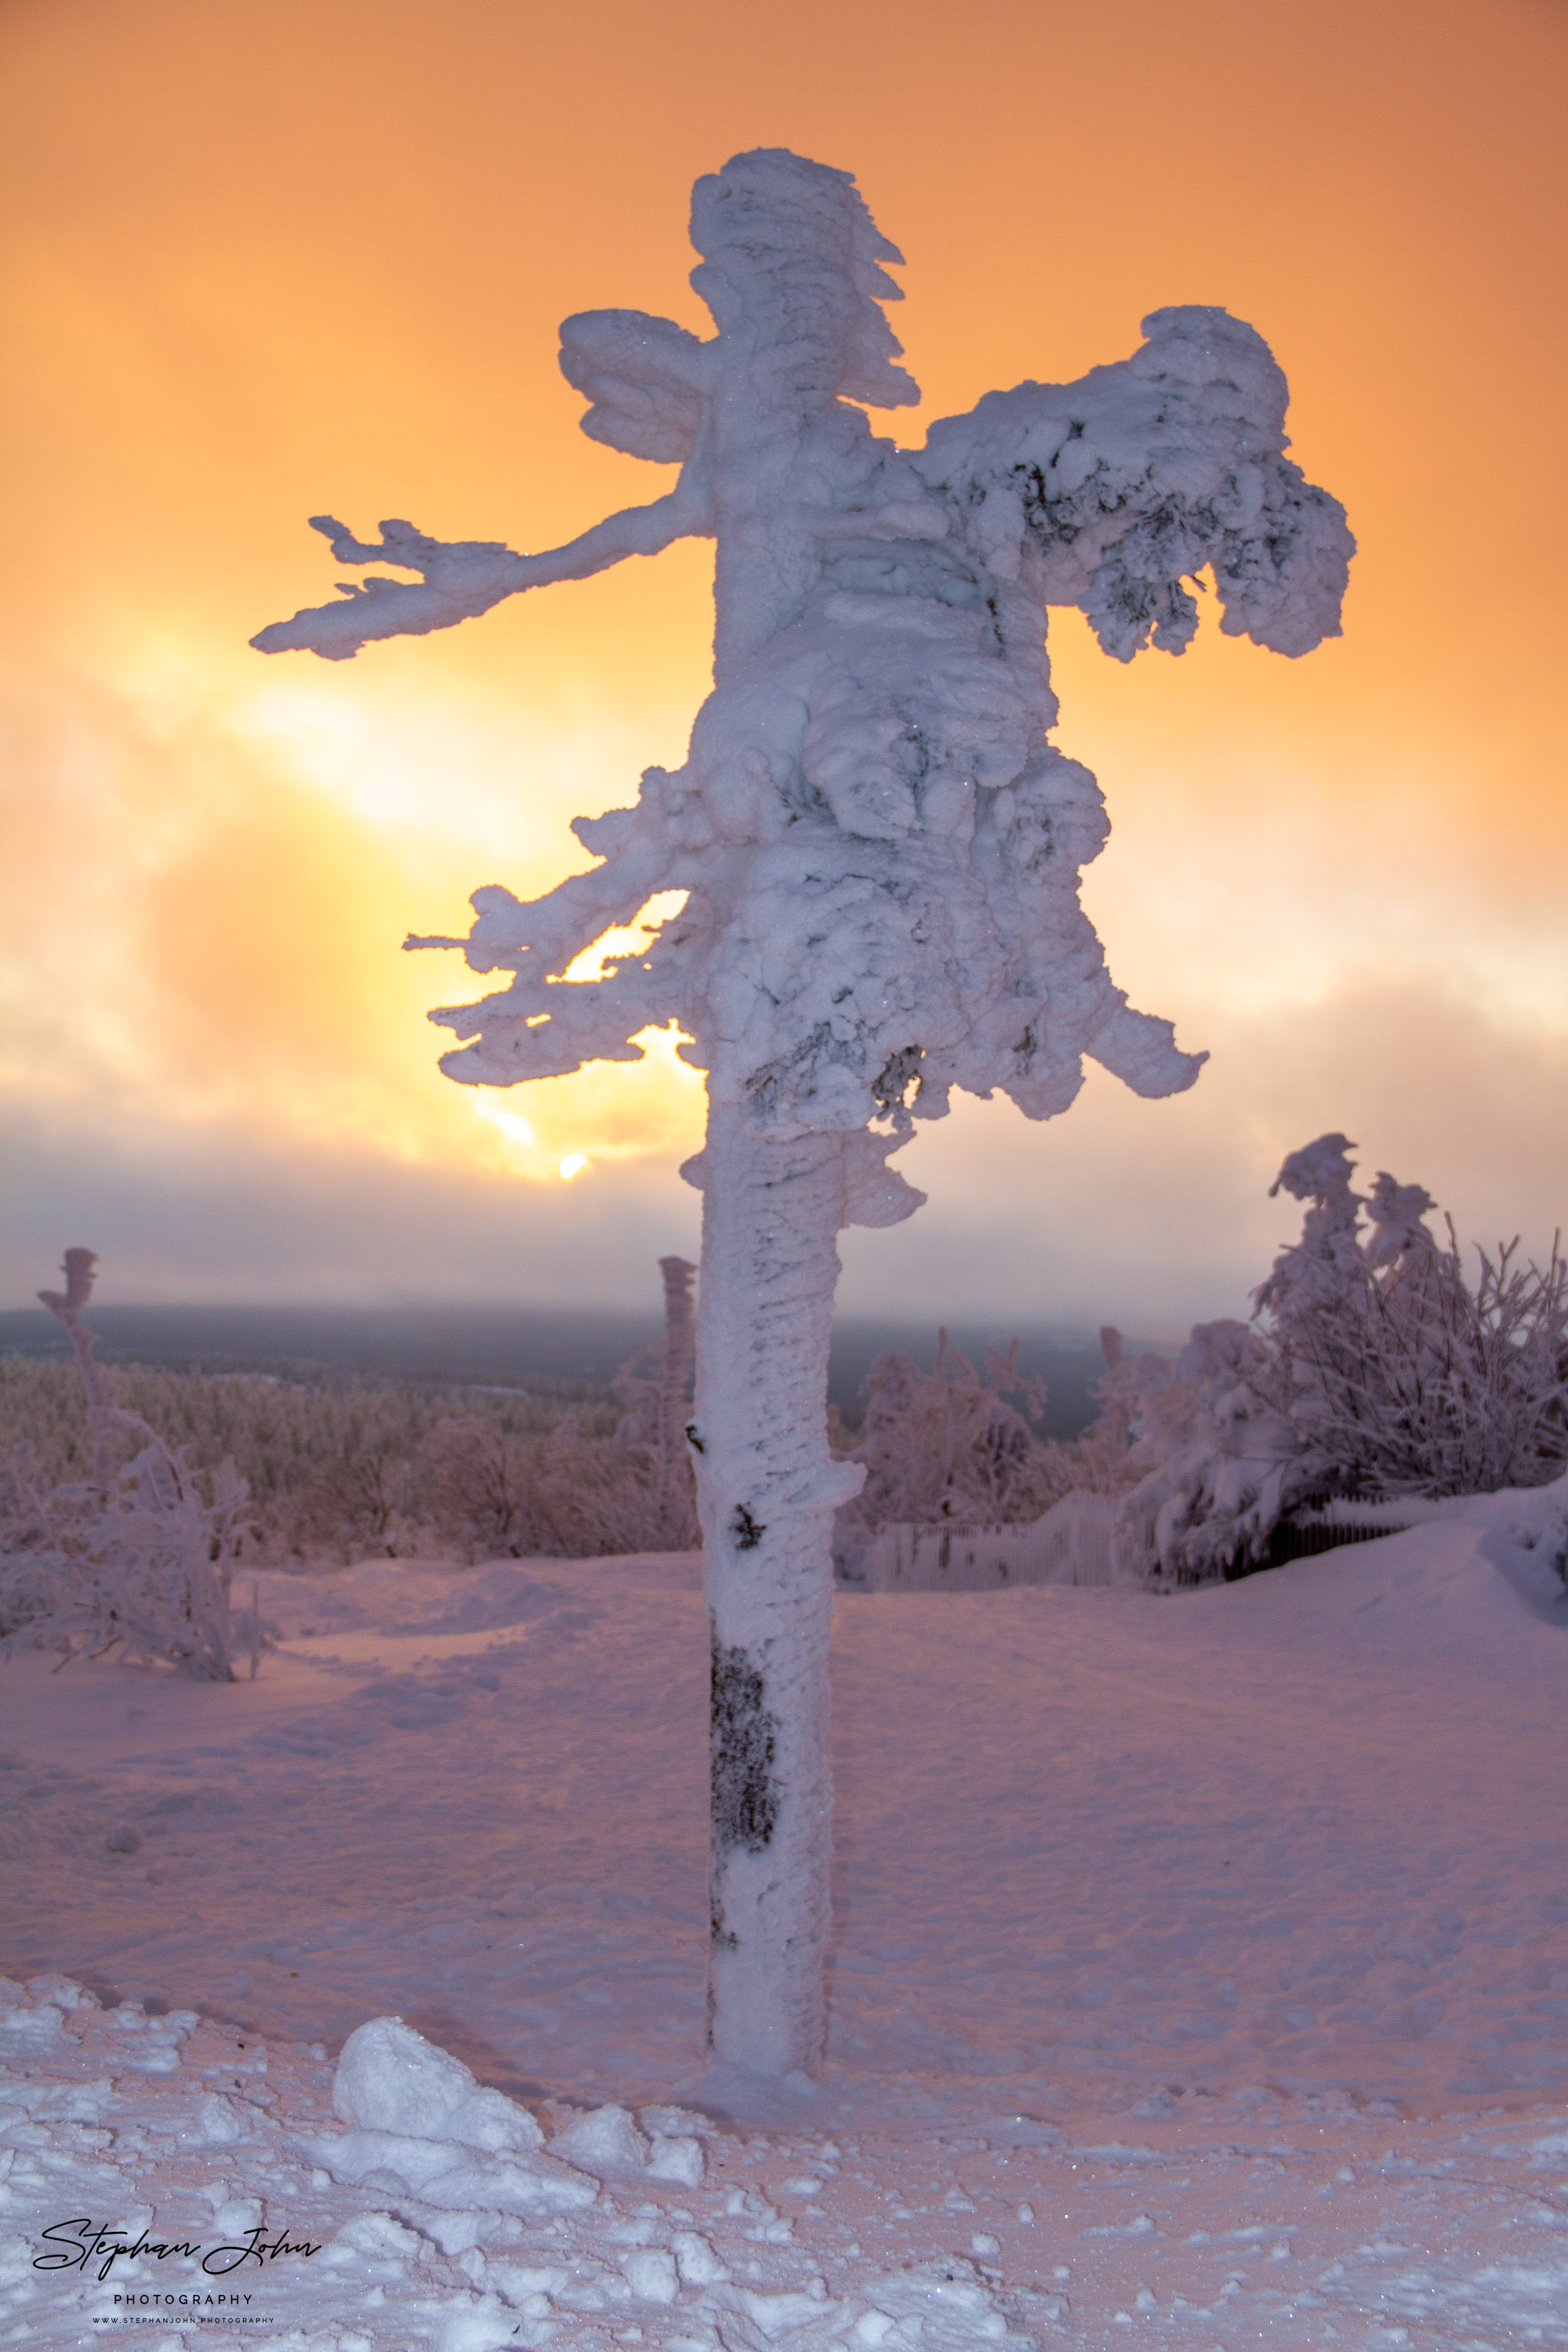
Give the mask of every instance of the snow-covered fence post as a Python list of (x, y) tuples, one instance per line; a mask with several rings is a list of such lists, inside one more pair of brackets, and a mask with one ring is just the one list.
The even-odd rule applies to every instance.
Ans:
[[(1226, 631), (1297, 656), (1335, 632), (1352, 544), (1342, 509), (1283, 456), (1286, 383), (1259, 335), (1217, 309), (1156, 311), (1135, 354), (1066, 387), (1026, 383), (935, 425), (919, 453), (874, 436), (865, 411), (918, 400), (880, 306), (900, 293), (883, 266), (898, 261), (846, 173), (771, 149), (739, 156), (693, 191), (694, 282), (719, 330), (706, 341), (667, 320), (619, 310), (576, 315), (563, 325), (563, 371), (591, 403), (583, 429), (619, 450), (681, 467), (673, 490), (545, 554), (517, 555), (500, 542), (442, 543), (397, 520), (367, 544), (330, 517), (315, 518), (341, 564), (388, 563), (419, 583), (379, 576), (258, 635), (257, 647), (350, 658), (370, 639), (446, 627), (517, 593), (700, 535), (716, 540), (715, 682), (679, 772), (647, 771), (637, 805), (575, 824), (598, 864), (527, 906), (498, 885), (476, 891), (470, 937), (408, 944), (463, 948), (471, 969), (512, 975), (500, 993), (433, 1015), (466, 1041), (442, 1066), (462, 1083), (505, 1086), (640, 1054), (646, 1026), (677, 1022), (709, 1084), (708, 1146), (686, 1172), (705, 1191), (694, 1444), (713, 1646), (711, 2051), (769, 2072), (812, 2066), (821, 2049), (830, 1795), (826, 1751), (831, 1515), (862, 1476), (826, 1451), (824, 1388), (838, 1228), (898, 1223), (922, 1199), (886, 1165), (919, 1118), (943, 1116), (952, 1087), (1005, 1093), (1033, 1119), (1068, 1108), (1088, 1054), (1147, 1097), (1189, 1086), (1203, 1058), (1177, 1051), (1169, 1024), (1134, 1012), (1110, 980), (1077, 887), (1108, 832), (1095, 780), (1047, 740), (1057, 715), (1044, 645), (1047, 604), (1079, 604), (1112, 656), (1185, 646), (1198, 614), (1185, 581), (1211, 567)], [(650, 944), (589, 982), (563, 978), (577, 954), (667, 890), (689, 894)]]

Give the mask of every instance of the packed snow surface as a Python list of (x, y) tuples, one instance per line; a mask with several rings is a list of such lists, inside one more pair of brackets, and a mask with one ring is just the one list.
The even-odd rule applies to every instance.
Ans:
[(1568, 1633), (1552, 1577), (1483, 1528), (1435, 1525), (1209, 1591), (1165, 1599), (1097, 1588), (840, 1598), (834, 1622), (836, 1862), (827, 2065), (815, 2084), (701, 2066), (707, 1659), (698, 1561), (676, 1557), (263, 1576), (262, 1608), (284, 1636), (253, 1684), (199, 1685), (157, 1672), (19, 1657), (3, 1670), (7, 1908), (0, 2146), (0, 2343), (75, 2347), (133, 2322), (148, 2346), (255, 2340), (315, 2352), (646, 2342), (676, 2352), (1079, 2343), (1492, 2346), (1568, 2341), (1568, 1859), (1562, 1829)]

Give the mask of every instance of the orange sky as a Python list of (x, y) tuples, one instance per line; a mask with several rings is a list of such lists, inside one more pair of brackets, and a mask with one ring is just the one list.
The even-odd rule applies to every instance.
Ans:
[(584, 861), (566, 820), (631, 798), (642, 765), (677, 762), (708, 675), (709, 572), (697, 545), (339, 666), (247, 651), (256, 628), (329, 593), (334, 569), (308, 513), (547, 545), (669, 478), (584, 440), (554, 352), (566, 311), (621, 302), (708, 324), (686, 281), (689, 184), (740, 147), (780, 143), (851, 169), (908, 260), (897, 326), (926, 401), (888, 423), (906, 441), (991, 387), (1124, 356), (1156, 304), (1218, 301), (1264, 331), (1292, 382), (1295, 455), (1347, 505), (1361, 544), (1341, 641), (1294, 665), (1205, 629), (1184, 659), (1108, 663), (1071, 614), (1052, 623), (1063, 745), (1100, 774), (1116, 830), (1085, 891), (1119, 981), (1215, 1057), (1191, 1096), (1143, 1105), (1097, 1073), (1067, 1118), (1032, 1128), (1007, 1106), (967, 1104), (904, 1156), (932, 1204), (897, 1233), (848, 1238), (846, 1305), (1173, 1322), (1237, 1309), (1291, 1221), (1262, 1197), (1284, 1150), (1332, 1126), (1453, 1208), (1462, 1231), (1550, 1241), (1568, 1162), (1568, 832), (1562, 785), (1563, 15), (1543, 0), (1047, 4), (535, 6), (518, 0), (5, 0), (5, 538), (10, 1129), (19, 1143), (4, 1296), (24, 1301), (76, 1240), (105, 1253), (105, 1297), (382, 1297), (426, 1292), (652, 1299), (654, 1255), (694, 1242), (697, 1202), (672, 1172), (700, 1133), (700, 1089), (668, 1057), (494, 1097), (440, 1080), (425, 1007), (470, 992), (454, 960), (399, 956), (404, 931), (463, 929), (467, 890), (492, 879), (531, 895)]

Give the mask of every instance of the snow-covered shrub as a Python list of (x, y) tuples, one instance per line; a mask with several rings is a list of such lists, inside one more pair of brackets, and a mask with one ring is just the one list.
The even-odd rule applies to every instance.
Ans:
[(1481, 1251), (1474, 1286), (1468, 1280), (1450, 1220), (1446, 1247), (1426, 1227), (1431, 1196), (1381, 1172), (1367, 1196), (1353, 1192), (1348, 1139), (1331, 1133), (1287, 1158), (1274, 1188), (1307, 1203), (1300, 1240), (1284, 1248), (1255, 1296), (1255, 1326), (1226, 1322), (1198, 1326), (1173, 1363), (1151, 1356), (1110, 1372), (1107, 1386), (1131, 1437), (1130, 1460), (1142, 1475), (1118, 1513), (1117, 1568), (1168, 1584), (1197, 1583), (1267, 1563), (1277, 1528), (1295, 1508), (1340, 1497), (1372, 1502), (1469, 1496), (1541, 1486), (1561, 1475), (1568, 1451), (1568, 1267), (1555, 1245), (1546, 1268), (1516, 1263), (1518, 1242)]
[(671, 1493), (660, 1494), (666, 1461), (658, 1449), (623, 1444), (618, 1439), (589, 1439), (568, 1416), (552, 1433), (542, 1452), (536, 1492), (546, 1556), (583, 1558), (644, 1550), (692, 1549), (700, 1544), (693, 1486), (688, 1472), (684, 1485)]
[(857, 1443), (830, 1417), (830, 1439), (843, 1456), (865, 1465), (867, 1479), (860, 1495), (837, 1513), (833, 1543), (839, 1578), (858, 1580), (870, 1540), (889, 1526), (930, 1526), (950, 1521), (994, 1527), (1032, 1522), (1070, 1492), (1119, 1495), (1131, 1481), (1129, 1442), (1104, 1413), (1080, 1438), (1060, 1442), (1043, 1437), (1036, 1426), (1047, 1397), (1043, 1381), (1017, 1373), (1018, 1340), (1005, 1353), (988, 1347), (983, 1373), (940, 1331), (934, 1368), (925, 1372), (905, 1353), (887, 1353), (876, 1360), (861, 1390), (868, 1403)]
[(93, 1338), (79, 1319), (93, 1288), (95, 1254), (79, 1247), (66, 1253), (67, 1290), (39, 1296), (66, 1328), (86, 1399), (89, 1475), (70, 1482), (45, 1484), (33, 1449), (25, 1443), (14, 1446), (0, 1479), (0, 1641), (79, 1655), (100, 1655), (119, 1647), (126, 1656), (163, 1661), (198, 1679), (232, 1680), (229, 1578), (247, 1490), (230, 1463), (220, 1464), (202, 1488), (182, 1448), (172, 1448), (148, 1425), (117, 1403), (110, 1377), (93, 1359)]
[[(949, 1341), (942, 1329), (931, 1371), (922, 1371), (906, 1353), (885, 1353), (874, 1362), (863, 1388), (867, 1405), (857, 1458), (867, 1465), (867, 1480), (858, 1502), (875, 1526), (895, 1521), (932, 1522), (945, 1518), (997, 1523), (1036, 1516), (1055, 1495), (1060, 1475), (1032, 1426), (1046, 1405), (1044, 1382), (1017, 1373), (1018, 1341), (1005, 1354), (988, 1347), (983, 1375)], [(1004, 1401), (1009, 1394), (1018, 1397), (1023, 1410)]]
[(125, 1657), (163, 1661), (197, 1679), (233, 1680), (229, 1584), (247, 1491), (233, 1471), (216, 1479), (216, 1494), (203, 1494), (185, 1460), (132, 1416), (115, 1412), (115, 1421), (142, 1442), (129, 1462), (115, 1467), (103, 1486), (89, 1481), (45, 1490), (31, 1480), (26, 1458), (13, 1455), (0, 1513), (0, 1633), (9, 1644), (94, 1657), (120, 1648)]
[(690, 1495), (672, 1505), (659, 1495), (659, 1457), (657, 1448), (584, 1433), (574, 1415), (565, 1415), (542, 1444), (510, 1433), (495, 1417), (468, 1413), (437, 1423), (416, 1464), (417, 1490), (429, 1527), (441, 1544), (468, 1560), (493, 1556), (590, 1558), (636, 1551), (693, 1548), (699, 1538)]
[[(239, 1540), (242, 1558), (259, 1562), (341, 1563), (371, 1556), (477, 1558), (484, 1551), (584, 1558), (626, 1550), (689, 1549), (698, 1542), (692, 1484), (682, 1436), (671, 1475), (657, 1439), (645, 1432), (632, 1394), (628, 1412), (594, 1400), (570, 1408), (554, 1399), (441, 1387), (344, 1381), (299, 1387), (257, 1375), (218, 1375), (130, 1366), (114, 1368), (115, 1395), (182, 1462), (194, 1491), (214, 1501), (213, 1475), (230, 1459), (250, 1492)], [(80, 1388), (69, 1365), (13, 1358), (0, 1361), (0, 1454), (27, 1447), (27, 1484), (45, 1489), (90, 1477), (91, 1437)]]
[[(527, 1449), (539, 1450), (566, 1408), (552, 1398), (478, 1392), (456, 1387), (343, 1380), (292, 1383), (258, 1375), (186, 1372), (132, 1365), (112, 1371), (115, 1397), (171, 1449), (182, 1451), (204, 1493), (217, 1465), (230, 1458), (250, 1490), (244, 1552), (256, 1560), (342, 1561), (379, 1553), (405, 1558), (443, 1549), (421, 1476), (426, 1449), (437, 1424), (459, 1411)], [(80, 1385), (68, 1363), (13, 1358), (0, 1360), (0, 1452), (30, 1446), (33, 1481), (47, 1487), (90, 1475), (91, 1436)], [(613, 1409), (594, 1402), (576, 1410), (584, 1437), (607, 1436), (616, 1424)]]
[(695, 1489), (685, 1431), (691, 1413), (693, 1264), (675, 1255), (659, 1260), (665, 1296), (665, 1334), (622, 1367), (611, 1387), (615, 1409), (550, 1410), (531, 1400), (471, 1399), (464, 1411), (430, 1415), (399, 1456), (384, 1457), (364, 1442), (353, 1456), (353, 1494), (361, 1502), (361, 1520), (377, 1503), (418, 1523), (425, 1549), (434, 1541), (469, 1561), (485, 1556), (595, 1558), (638, 1550), (689, 1549), (698, 1543)]
[(418, 1475), (421, 1493), (431, 1524), (439, 1536), (470, 1558), (496, 1556), (521, 1557), (531, 1550), (531, 1469), (534, 1450), (491, 1415), (468, 1412), (439, 1420), (424, 1444)]
[[(1477, 1278), (1468, 1282), (1451, 1218), (1444, 1247), (1422, 1222), (1435, 1204), (1420, 1186), (1402, 1187), (1382, 1171), (1365, 1201), (1371, 1225), (1364, 1243), (1345, 1239), (1344, 1202), (1352, 1163), (1306, 1166), (1307, 1153), (1288, 1160), (1278, 1186), (1312, 1200), (1301, 1244), (1283, 1254), (1257, 1299), (1270, 1319), (1291, 1397), (1291, 1410), (1311, 1449), (1331, 1465), (1335, 1490), (1390, 1498), (1415, 1495), (1437, 1498), (1539, 1486), (1561, 1473), (1568, 1445), (1568, 1265), (1555, 1243), (1546, 1268), (1517, 1262), (1518, 1237), (1491, 1255), (1477, 1244)], [(1343, 1161), (1344, 1138), (1321, 1138), (1313, 1153), (1333, 1145)]]
[[(187, 1459), (201, 1480), (227, 1457), (250, 1488), (251, 1550), (268, 1559), (332, 1553), (340, 1527), (355, 1510), (350, 1492), (363, 1451), (408, 1456), (445, 1404), (422, 1395), (349, 1382), (325, 1386), (293, 1385), (258, 1375), (189, 1372), (126, 1364), (110, 1373), (116, 1401)], [(52, 1360), (0, 1359), (0, 1448), (29, 1445), (38, 1478), (49, 1486), (89, 1475), (91, 1449), (89, 1412), (72, 1367)], [(363, 1549), (377, 1549), (374, 1528), (363, 1530)], [(357, 1528), (351, 1537), (355, 1550), (363, 1546)]]
[(1323, 1489), (1323, 1469), (1304, 1446), (1302, 1433), (1281, 1405), (1279, 1361), (1266, 1338), (1240, 1322), (1226, 1319), (1194, 1327), (1188, 1343), (1160, 1374), (1146, 1358), (1136, 1433), (1128, 1459), (1133, 1472), (1142, 1473), (1121, 1503), (1113, 1540), (1113, 1561), (1119, 1579), (1151, 1573), (1173, 1584), (1202, 1582), (1261, 1559), (1273, 1529), (1285, 1510)]

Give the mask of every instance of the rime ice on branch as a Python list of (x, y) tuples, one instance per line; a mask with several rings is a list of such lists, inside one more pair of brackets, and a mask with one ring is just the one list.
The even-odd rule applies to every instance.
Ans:
[[(1005, 1093), (1033, 1119), (1067, 1108), (1089, 1055), (1151, 1097), (1190, 1086), (1203, 1057), (1178, 1051), (1169, 1024), (1128, 1007), (1079, 902), (1079, 877), (1108, 833), (1095, 780), (1047, 740), (1058, 714), (1043, 645), (1048, 604), (1078, 604), (1113, 656), (1184, 648), (1198, 616), (1188, 582), (1210, 568), (1226, 631), (1294, 656), (1335, 633), (1352, 544), (1342, 509), (1283, 456), (1287, 384), (1258, 334), (1217, 309), (1156, 311), (1135, 354), (1068, 386), (1020, 385), (934, 426), (919, 453), (876, 436), (863, 410), (918, 400), (880, 306), (900, 293), (882, 265), (898, 262), (847, 174), (774, 150), (736, 157), (693, 191), (694, 283), (718, 326), (709, 341), (639, 311), (582, 313), (563, 324), (562, 368), (591, 404), (583, 429), (618, 450), (681, 467), (674, 490), (546, 554), (519, 555), (492, 541), (446, 545), (395, 521), (372, 546), (319, 517), (340, 562), (417, 572), (420, 585), (377, 576), (254, 640), (347, 659), (371, 638), (445, 627), (527, 588), (588, 574), (693, 534), (716, 540), (715, 682), (679, 772), (647, 771), (637, 805), (575, 824), (599, 864), (530, 905), (494, 885), (473, 895), (478, 919), (464, 947), (472, 970), (510, 975), (498, 993), (433, 1015), (464, 1041), (442, 1064), (460, 1082), (502, 1086), (639, 1055), (638, 1032), (675, 1021), (709, 1083), (708, 1145), (686, 1171), (705, 1193), (696, 1424), (714, 1676), (710, 2046), (718, 2055), (773, 2072), (813, 2064), (820, 2048), (830, 1792), (826, 1759), (830, 1517), (862, 1475), (826, 1452), (823, 1397), (839, 1227), (896, 1223), (922, 1199), (887, 1163), (918, 1118), (943, 1116), (952, 1088)], [(563, 978), (577, 953), (666, 890), (689, 894), (648, 948), (585, 982)]]

